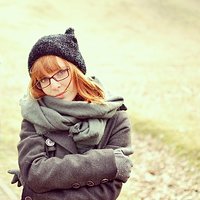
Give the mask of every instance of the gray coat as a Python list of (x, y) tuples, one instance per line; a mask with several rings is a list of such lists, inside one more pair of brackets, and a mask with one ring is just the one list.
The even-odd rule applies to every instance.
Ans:
[(112, 118), (108, 120), (103, 137), (100, 142), (95, 148), (88, 151), (83, 154), (78, 154), (77, 149), (72, 137), (69, 136), (68, 133), (61, 131), (47, 133), (46, 135), (38, 135), (30, 122), (23, 120), (21, 129), (20, 138), (21, 139), (18, 146), (19, 160), (19, 165), (22, 178), (25, 183), (23, 191), (22, 200), (29, 196), (34, 200), (115, 200), (119, 195), (122, 185), (121, 181), (115, 179), (117, 171), (113, 149), (121, 148), (126, 155), (132, 154), (130, 135), (130, 124), (125, 111), (118, 111)]

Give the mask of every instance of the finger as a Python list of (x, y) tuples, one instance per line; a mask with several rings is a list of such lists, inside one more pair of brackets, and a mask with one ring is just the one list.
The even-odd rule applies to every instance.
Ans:
[(17, 184), (18, 187), (21, 187), (22, 185), (20, 179)]
[(17, 176), (15, 174), (11, 182), (11, 184), (13, 184), (17, 182), (19, 180)]
[(133, 154), (133, 149), (130, 147), (126, 148), (128, 147), (124, 148), (120, 148), (122, 151), (124, 155), (128, 156), (132, 154)]
[(8, 170), (7, 172), (10, 174), (15, 174), (15, 171), (13, 170)]
[(14, 174), (18, 175), (19, 174), (19, 170), (8, 170), (7, 172), (10, 174)]

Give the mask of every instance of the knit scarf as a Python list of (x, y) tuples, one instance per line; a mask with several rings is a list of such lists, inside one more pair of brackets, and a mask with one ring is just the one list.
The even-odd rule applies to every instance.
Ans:
[(119, 107), (123, 105), (123, 98), (119, 97), (115, 97), (107, 99), (104, 104), (89, 103), (82, 101), (67, 101), (48, 96), (45, 96), (39, 100), (35, 100), (29, 96), (25, 96), (20, 102), (22, 117), (27, 120), (33, 124), (37, 134), (42, 135), (48, 132), (60, 130), (65, 131), (70, 134), (73, 138), (75, 142), (78, 149), (95, 146), (99, 143), (103, 135), (107, 119), (111, 118), (116, 112)]

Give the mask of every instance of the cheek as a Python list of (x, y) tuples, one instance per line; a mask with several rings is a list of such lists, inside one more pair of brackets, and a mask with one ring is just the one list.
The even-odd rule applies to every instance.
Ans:
[(77, 91), (76, 85), (74, 80), (72, 79), (70, 84), (70, 80), (67, 79), (62, 81), (62, 86), (66, 87), (67, 86), (68, 86), (68, 90), (72, 91), (70, 92), (75, 91), (73, 92)]
[(69, 79), (65, 79), (61, 81), (60, 82), (62, 86), (67, 86), (69, 84), (70, 80)]
[(49, 88), (48, 87), (41, 90), (46, 94), (49, 94), (50, 92)]

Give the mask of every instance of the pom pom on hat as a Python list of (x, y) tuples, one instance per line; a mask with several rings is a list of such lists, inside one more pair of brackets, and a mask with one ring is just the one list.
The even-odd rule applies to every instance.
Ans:
[(45, 36), (39, 39), (34, 45), (31, 50), (29, 54), (28, 61), (28, 66), (29, 74), (31, 69), (31, 68), (36, 60), (41, 57), (47, 55), (53, 55), (58, 56), (72, 63), (78, 68), (85, 74), (86, 73), (86, 69), (85, 62), (80, 52), (77, 40), (74, 34), (74, 29), (72, 28), (68, 28), (65, 32), (65, 34), (58, 34)]

